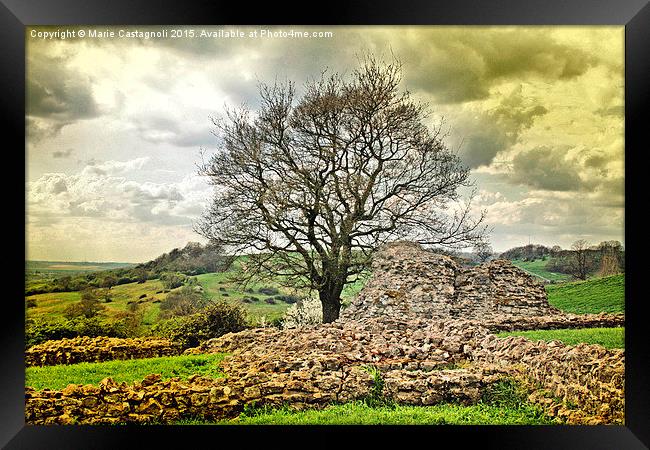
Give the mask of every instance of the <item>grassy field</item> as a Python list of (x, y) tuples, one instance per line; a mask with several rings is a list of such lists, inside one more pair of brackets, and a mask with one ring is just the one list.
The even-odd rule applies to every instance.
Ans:
[[(278, 295), (292, 295), (299, 298), (311, 295), (308, 290), (302, 290), (290, 289), (268, 281), (248, 284), (244, 287), (231, 280), (232, 272), (224, 273), (215, 273), (203, 274), (196, 277), (209, 297), (216, 299), (222, 299), (235, 302), (245, 307), (253, 320), (259, 320), (263, 317), (268, 321), (281, 318), (291, 305), (274, 298)], [(344, 303), (349, 302), (363, 287), (369, 276), (369, 274), (353, 283), (347, 285), (342, 293), (342, 299)], [(270, 288), (277, 289), (280, 294), (265, 294), (259, 291)], [(248, 303), (244, 302), (244, 298), (255, 299)]]
[(187, 355), (141, 359), (125, 360), (117, 360), (98, 363), (81, 363), (70, 365), (63, 365), (39, 367), (27, 367), (25, 385), (40, 390), (47, 388), (57, 390), (63, 389), (69, 384), (98, 384), (103, 378), (110, 377), (116, 381), (129, 383), (142, 380), (148, 374), (160, 374), (163, 379), (174, 377), (186, 378), (193, 374), (215, 377), (224, 376), (218, 367), (224, 356), (223, 354), (212, 354), (208, 355)]
[(559, 285), (547, 285), (546, 288), (548, 295), (548, 299), (550, 304), (566, 312), (579, 314), (604, 312), (611, 313), (624, 312), (625, 300), (625, 278), (624, 274), (620, 274), (606, 277), (590, 279), (585, 281), (568, 283)]
[(558, 340), (568, 345), (575, 345), (579, 343), (598, 344), (608, 348), (624, 348), (624, 328), (597, 328), (575, 329), (547, 330), (540, 330), (498, 333), (497, 336), (501, 337), (510, 336), (522, 336), (534, 341), (541, 340), (547, 341)]
[[(112, 301), (108, 303), (102, 303), (106, 308), (107, 317), (113, 317), (127, 310), (129, 302), (138, 302), (144, 311), (144, 325), (152, 325), (158, 320), (159, 306), (155, 301), (164, 299), (167, 294), (163, 292), (163, 284), (158, 280), (149, 280), (144, 283), (132, 283), (115, 286), (109, 290), (100, 289), (100, 299), (104, 299), (102, 294), (107, 293)], [(38, 294), (25, 297), (26, 300), (36, 300), (36, 306), (27, 309), (27, 318), (37, 318), (62, 319), (66, 307), (80, 300), (80, 292), (65, 292)], [(139, 299), (143, 294), (147, 294), (145, 298)]]
[(512, 264), (540, 278), (557, 282), (563, 282), (568, 281), (572, 278), (570, 275), (546, 271), (545, 267), (548, 261), (539, 259), (538, 260), (532, 261), (512, 260)]

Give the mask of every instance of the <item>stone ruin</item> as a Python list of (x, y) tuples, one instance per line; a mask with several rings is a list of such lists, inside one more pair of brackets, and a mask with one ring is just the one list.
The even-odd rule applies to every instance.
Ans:
[(582, 344), (571, 346), (558, 342), (534, 342), (521, 337), (497, 338), (492, 332), (500, 330), (623, 325), (624, 315), (566, 315), (549, 305), (543, 287), (529, 275), (505, 261), (495, 261), (472, 268), (463, 268), (451, 258), (425, 251), (418, 245), (400, 242), (386, 246), (375, 258), (372, 279), (335, 323), (285, 330), (266, 328), (251, 329), (212, 339), (185, 353), (228, 353), (222, 364), (225, 377), (212, 380), (194, 376), (185, 381), (175, 378), (165, 381), (154, 375), (132, 384), (116, 383), (107, 378), (97, 386), (70, 385), (61, 391), (26, 389), (26, 421), (33, 424), (169, 423), (187, 416), (211, 419), (235, 417), (248, 405), (288, 406), (294, 409), (321, 408), (335, 402), (345, 402), (374, 396), (378, 387), (370, 369), (380, 370), (382, 398), (401, 404), (430, 405), (442, 402), (477, 403), (487, 388), (500, 381), (513, 378), (528, 388), (530, 401), (541, 406), (548, 414), (573, 424), (624, 423), (624, 350)]
[(458, 318), (484, 320), (502, 315), (535, 316), (559, 314), (559, 310), (549, 305), (544, 287), (530, 275), (505, 260), (496, 260), (474, 267), (463, 267), (450, 257), (425, 250), (417, 244), (409, 242), (397, 242), (384, 246), (373, 259), (372, 270), (373, 276), (351, 305), (343, 311), (342, 317), (355, 319), (367, 317), (400, 317), (405, 315), (426, 318)]
[(412, 317), (447, 320), (456, 318), (476, 320), (492, 331), (503, 331), (595, 327), (615, 327), (624, 325), (624, 314), (575, 314), (565, 313), (549, 304), (544, 286), (531, 275), (506, 260), (494, 260), (474, 267), (464, 267), (450, 257), (426, 250), (416, 243), (400, 241), (385, 245), (374, 257), (372, 267), (373, 275), (361, 292), (341, 314), (341, 320), (377, 317)]

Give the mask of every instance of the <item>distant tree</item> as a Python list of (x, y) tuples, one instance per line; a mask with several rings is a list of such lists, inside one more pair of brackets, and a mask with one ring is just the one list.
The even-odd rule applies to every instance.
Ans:
[(113, 286), (117, 285), (117, 280), (114, 276), (109, 275), (105, 277), (104, 277), (101, 283), (101, 287), (106, 288), (110, 290)]
[(90, 289), (86, 289), (81, 292), (81, 300), (78, 302), (68, 306), (64, 312), (64, 316), (69, 319), (72, 319), (78, 317), (92, 318), (101, 314), (105, 309), (98, 298), (96, 292)]
[(574, 242), (571, 247), (572, 253), (572, 257), (571, 272), (574, 277), (581, 280), (585, 280), (589, 273), (590, 263), (589, 258), (590, 254), (589, 249), (590, 244), (585, 240), (581, 239)]
[(142, 283), (146, 282), (149, 278), (149, 272), (145, 269), (141, 267), (135, 267), (132, 272), (135, 279), (138, 283)]
[(72, 278), (69, 276), (64, 276), (59, 279), (59, 283), (62, 291), (70, 291), (72, 286)]
[(618, 241), (603, 241), (597, 246), (600, 253), (600, 261), (601, 259), (599, 274), (602, 276), (606, 276), (621, 273), (621, 266), (620, 262), (622, 258), (622, 244)]
[(180, 273), (164, 273), (159, 277), (162, 283), (164, 288), (169, 289), (173, 289), (182, 286), (186, 280), (186, 276)]
[(222, 145), (219, 151), (198, 170), (216, 187), (212, 203), (195, 230), (212, 242), (226, 246), (233, 254), (248, 254), (247, 270), (242, 276), (248, 280), (271, 277), (291, 286), (312, 288), (318, 292), (323, 312), (323, 322), (332, 322), (339, 317), (342, 290), (368, 268), (372, 252), (383, 243), (398, 239), (408, 239), (422, 244), (461, 248), (472, 245), (484, 236), (483, 216), (472, 219), (470, 202), (459, 208), (451, 208), (452, 203), (460, 204), (459, 188), (471, 186), (469, 170), (443, 142), (445, 135), (441, 126), (429, 127), (427, 107), (413, 100), (408, 92), (399, 92), (402, 76), (399, 62), (383, 63), (369, 56), (346, 78), (338, 74), (326, 75), (306, 84), (302, 98), (296, 100), (294, 84), (290, 82), (260, 87), (261, 107), (253, 114), (247, 110), (228, 111), (224, 120), (214, 120)]
[(116, 318), (119, 319), (124, 327), (126, 335), (132, 337), (138, 336), (141, 333), (144, 315), (144, 308), (136, 302), (128, 304), (126, 311), (122, 311), (116, 314)]
[(474, 252), (481, 263), (487, 261), (494, 253), (492, 248), (488, 241), (483, 241), (478, 243), (474, 247)]

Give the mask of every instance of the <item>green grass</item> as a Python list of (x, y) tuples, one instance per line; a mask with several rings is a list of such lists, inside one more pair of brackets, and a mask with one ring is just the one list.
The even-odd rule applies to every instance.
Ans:
[[(151, 325), (158, 321), (159, 303), (154, 303), (154, 300), (163, 300), (167, 294), (162, 292), (163, 286), (159, 280), (149, 280), (144, 283), (132, 283), (115, 286), (109, 290), (99, 289), (99, 297), (106, 309), (105, 314), (108, 318), (114, 317), (121, 312), (127, 311), (129, 301), (138, 301), (144, 312), (143, 325)], [(64, 319), (63, 313), (68, 306), (80, 300), (80, 292), (74, 291), (72, 292), (59, 292), (38, 294), (25, 297), (26, 300), (31, 299), (36, 301), (36, 307), (27, 309), (27, 318)], [(103, 303), (103, 295), (106, 291), (113, 301), (109, 303)], [(138, 298), (143, 294), (148, 295), (143, 299)]]
[(174, 377), (186, 378), (193, 374), (215, 377), (224, 376), (220, 370), (219, 365), (225, 355), (221, 354), (211, 354), (209, 355), (187, 355), (141, 359), (125, 360), (118, 360), (96, 363), (82, 363), (70, 365), (63, 365), (39, 367), (27, 367), (25, 385), (40, 390), (47, 388), (55, 390), (60, 390), (71, 384), (96, 384), (106, 377), (112, 377), (115, 381), (129, 383), (142, 380), (148, 374), (160, 374), (163, 379)]
[(178, 424), (187, 425), (216, 424), (221, 425), (441, 425), (445, 424), (462, 425), (478, 425), (482, 424), (505, 425), (521, 425), (552, 424), (551, 419), (545, 416), (537, 409), (531, 406), (520, 408), (506, 408), (482, 404), (467, 406), (452, 404), (443, 404), (431, 406), (386, 406), (372, 407), (363, 402), (352, 402), (347, 404), (330, 406), (320, 410), (308, 410), (297, 412), (284, 408), (273, 410), (263, 410), (249, 415), (244, 414), (235, 419), (212, 422), (197, 420), (183, 420)]
[(610, 313), (624, 312), (625, 300), (625, 274), (619, 274), (606, 277), (596, 278), (584, 281), (555, 285), (547, 285), (548, 300), (550, 304), (566, 312), (580, 314), (605, 312)]
[[(274, 304), (268, 304), (265, 300), (276, 295), (266, 295), (259, 292), (260, 288), (275, 288), (283, 295), (293, 295), (299, 297), (305, 297), (309, 295), (309, 291), (305, 289), (301, 290), (287, 288), (269, 281), (259, 282), (251, 282), (244, 287), (231, 280), (232, 272), (201, 274), (196, 277), (209, 297), (215, 299), (221, 299), (239, 304), (245, 308), (254, 322), (260, 321), (263, 316), (268, 322), (283, 317), (290, 304), (278, 301)], [(342, 299), (344, 303), (349, 302), (363, 287), (370, 275), (365, 275), (354, 282), (346, 285), (342, 293)], [(251, 303), (243, 303), (243, 297), (257, 297), (258, 300)]]
[(513, 336), (522, 336), (534, 341), (541, 340), (547, 341), (558, 340), (569, 345), (575, 345), (579, 343), (598, 344), (608, 348), (624, 348), (624, 328), (595, 328), (573, 329), (547, 330), (520, 331), (516, 332), (504, 332), (496, 334), (500, 337)]
[(541, 278), (557, 282), (564, 282), (570, 280), (571, 276), (566, 274), (551, 272), (544, 269), (548, 261), (539, 259), (538, 260), (532, 261), (512, 260), (512, 264), (528, 272)]

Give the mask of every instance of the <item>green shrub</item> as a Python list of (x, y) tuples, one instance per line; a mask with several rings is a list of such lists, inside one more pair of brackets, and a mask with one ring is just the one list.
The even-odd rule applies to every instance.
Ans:
[(69, 305), (64, 312), (64, 316), (69, 319), (73, 319), (79, 317), (92, 318), (102, 313), (106, 309), (100, 302), (95, 291), (89, 289), (81, 291), (81, 299), (79, 302)]
[(102, 320), (96, 317), (92, 318), (79, 317), (71, 320), (62, 321), (39, 319), (29, 319), (26, 321), (25, 336), (25, 347), (27, 348), (49, 340), (57, 340), (65, 338), (72, 338), (81, 336), (98, 337), (96, 336), (118, 337), (123, 338), (130, 337), (128, 331), (126, 324), (123, 320), (115, 321), (111, 322)]
[(202, 308), (206, 306), (207, 301), (203, 295), (190, 286), (185, 286), (179, 290), (169, 293), (166, 298), (161, 301), (160, 306), (160, 318), (165, 319), (177, 316), (187, 316), (199, 312)]
[(514, 409), (528, 406), (527, 393), (522, 387), (513, 380), (509, 379), (505, 380), (499, 381), (487, 387), (484, 391), (482, 397), (482, 403), (492, 406)]
[(259, 293), (265, 295), (270, 296), (279, 294), (279, 290), (275, 288), (263, 287), (258, 290)]
[(160, 280), (165, 288), (169, 289), (173, 289), (182, 286), (185, 282), (187, 278), (186, 276), (180, 273), (172, 273), (166, 272), (168, 273), (164, 273), (160, 276)]
[(152, 331), (156, 334), (168, 338), (186, 348), (196, 347), (203, 341), (221, 336), (227, 333), (240, 331), (248, 327), (247, 312), (240, 306), (222, 301), (216, 301), (211, 303), (199, 312), (188, 316), (169, 319), (154, 326)]

